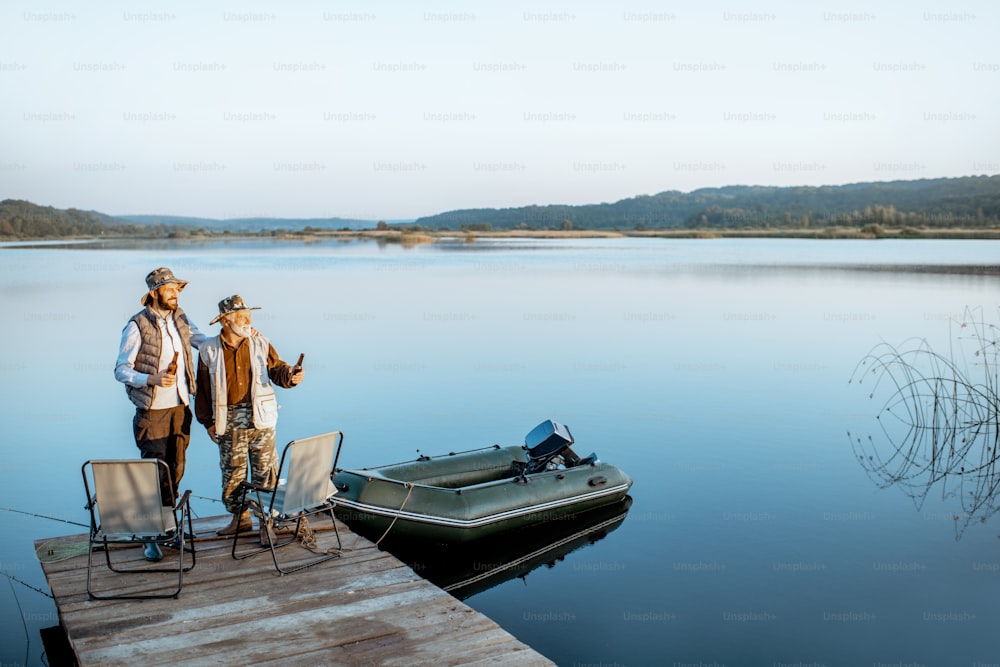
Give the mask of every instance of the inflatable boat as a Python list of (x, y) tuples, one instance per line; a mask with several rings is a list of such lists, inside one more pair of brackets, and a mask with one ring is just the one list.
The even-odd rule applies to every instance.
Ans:
[(567, 426), (549, 419), (528, 432), (524, 445), (490, 447), (432, 457), (426, 455), (407, 462), (361, 469), (335, 469), (334, 482), (337, 489), (335, 512), (343, 521), (368, 533), (455, 543), (475, 540), (497, 533), (559, 519), (575, 513), (622, 501), (633, 483), (625, 472), (592, 454), (581, 459), (570, 446), (575, 442)]

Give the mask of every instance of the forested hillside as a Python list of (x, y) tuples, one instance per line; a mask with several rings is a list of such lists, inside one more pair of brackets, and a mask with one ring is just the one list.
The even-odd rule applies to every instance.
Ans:
[[(405, 226), (429, 230), (487, 231), (492, 230), (751, 230), (854, 229), (941, 230), (983, 230), (1000, 228), (1000, 175), (924, 180), (859, 183), (839, 186), (799, 187), (739, 186), (700, 189), (688, 193), (672, 191), (592, 205), (539, 205), (516, 208), (456, 210), (419, 219)], [(365, 221), (338, 219), (280, 219), (216, 220), (148, 215), (125, 219), (77, 209), (62, 210), (8, 198), (0, 203), (0, 239), (7, 240), (110, 236), (171, 237), (192, 234), (272, 234), (294, 230), (314, 232), (324, 229), (365, 229)], [(377, 229), (389, 229), (386, 222), (378, 222)]]
[(116, 217), (96, 212), (73, 209), (63, 210), (35, 204), (27, 201), (9, 199), (0, 202), (0, 239), (10, 240), (72, 238), (77, 237), (121, 236), (160, 238), (207, 234), (265, 234), (280, 231), (330, 229), (361, 229), (375, 225), (364, 221), (337, 218), (297, 219), (262, 218), (221, 220), (204, 218), (152, 215), (140, 215)]
[(74, 209), (63, 210), (50, 207), (40, 206), (26, 201), (9, 199), (0, 201), (0, 238), (9, 240), (16, 239), (36, 239), (86, 237), (109, 235), (154, 235), (154, 230), (146, 226), (134, 224), (99, 213)]
[(802, 187), (735, 186), (701, 189), (690, 192), (668, 191), (654, 195), (633, 197), (613, 203), (578, 206), (531, 206), (518, 208), (459, 210), (418, 219), (417, 224), (423, 227), (478, 230), (491, 229), (758, 229), (834, 226), (860, 227), (873, 224), (897, 227), (958, 228), (974, 229), (1000, 226), (1000, 176), (977, 176), (964, 178), (862, 183), (838, 186)]

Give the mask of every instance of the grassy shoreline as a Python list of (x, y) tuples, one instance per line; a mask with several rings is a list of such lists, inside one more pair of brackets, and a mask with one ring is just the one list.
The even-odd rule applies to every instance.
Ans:
[(249, 238), (268, 238), (286, 240), (313, 240), (326, 239), (349, 240), (374, 240), (381, 243), (396, 243), (408, 246), (456, 240), (472, 243), (479, 239), (567, 239), (612, 238), (717, 239), (724, 238), (761, 238), (865, 240), (879, 239), (936, 240), (1000, 240), (1000, 228), (982, 229), (954, 228), (940, 229), (889, 228), (867, 229), (833, 227), (829, 228), (770, 229), (735, 229), (609, 230), (495, 230), (491, 231), (370, 229), (356, 230), (323, 230), (315, 229), (258, 233), (247, 232), (203, 233), (180, 233), (170, 236), (145, 236), (137, 235), (18, 238), (0, 237), (0, 242), (15, 243), (117, 240), (219, 240)]
[[(429, 243), (445, 239), (450, 240), (459, 239), (474, 243), (475, 239), (506, 238), (548, 239), (623, 238), (707, 239), (730, 238), (846, 239), (972, 239), (991, 240), (1000, 239), (1000, 229), (923, 229), (917, 230), (910, 228), (869, 230), (846, 228), (804, 228), (800, 229), (717, 229), (624, 231), (616, 230), (515, 230), (469, 231), (422, 230), (418, 231), (384, 230), (364, 230), (344, 231), (310, 230), (307, 235), (318, 238), (360, 238), (412, 244)], [(303, 235), (297, 232), (282, 234), (282, 238), (297, 238)]]

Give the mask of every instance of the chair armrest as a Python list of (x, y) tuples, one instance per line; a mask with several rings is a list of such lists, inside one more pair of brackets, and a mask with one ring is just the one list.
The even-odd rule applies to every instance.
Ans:
[(180, 509), (184, 506), (189, 504), (189, 500), (191, 495), (191, 490), (186, 490), (178, 501), (174, 508), (175, 510)]

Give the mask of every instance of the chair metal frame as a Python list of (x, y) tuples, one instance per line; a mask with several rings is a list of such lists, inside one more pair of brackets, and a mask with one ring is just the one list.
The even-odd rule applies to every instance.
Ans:
[[(238, 517), (249, 509), (258, 517), (262, 527), (259, 531), (262, 547), (237, 553), (237, 547), (241, 533), (238, 526), (233, 540), (232, 555), (234, 559), (241, 560), (270, 550), (276, 571), (281, 575), (298, 571), (341, 556), (343, 548), (333, 512), (334, 505), (333, 496), (336, 492), (332, 481), (344, 439), (343, 432), (335, 431), (288, 442), (283, 450), (279, 465), (276, 484), (271, 487), (256, 484), (247, 481), (241, 482), (241, 504)], [(284, 500), (298, 490), (290, 487), (296, 483), (291, 477), (290, 484), (282, 485), (280, 481), (282, 473), (286, 471), (286, 461), (291, 469), (295, 447), (303, 447), (332, 436), (337, 445), (328, 477), (330, 494), (321, 500), (317, 495), (307, 506), (284, 509)], [(296, 541), (302, 529), (302, 524), (306, 517), (326, 512), (331, 518), (337, 540), (337, 550), (323, 554), (319, 557), (293, 567), (282, 567), (275, 551)], [(295, 521), (295, 527), (289, 539), (278, 542), (271, 529), (272, 522), (287, 523)]]
[[(170, 471), (165, 462), (157, 459), (120, 459), (116, 460), (87, 460), (81, 468), (87, 499), (86, 508), (90, 514), (90, 531), (88, 541), (87, 592), (90, 599), (101, 600), (134, 599), (158, 599), (177, 598), (183, 586), (183, 575), (196, 566), (196, 554), (193, 542), (186, 543), (194, 534), (190, 506), (191, 491), (186, 491), (173, 507), (162, 506), (159, 475), (170, 481)], [(94, 464), (99, 466), (107, 464), (121, 465), (139, 469), (156, 465), (155, 502), (161, 505), (161, 526), (167, 524), (162, 519), (163, 510), (167, 510), (173, 518), (173, 526), (154, 534), (106, 533), (98, 498), (102, 493), (94, 473)], [(103, 548), (106, 564), (110, 571), (121, 574), (177, 573), (177, 586), (172, 592), (163, 594), (99, 595), (92, 590), (91, 577), (93, 566), (93, 555), (95, 548)], [(172, 546), (178, 550), (178, 566), (169, 568), (151, 567), (124, 568), (113, 564), (110, 557), (111, 547), (118, 545), (141, 545), (148, 542), (155, 543), (160, 546)], [(137, 489), (132, 489), (132, 497), (137, 500), (153, 501), (152, 496), (139, 495)], [(190, 566), (184, 566), (184, 553), (191, 553)], [(122, 509), (117, 507), (106, 507), (104, 517), (108, 517), (112, 511)], [(188, 528), (185, 533), (185, 519)]]

